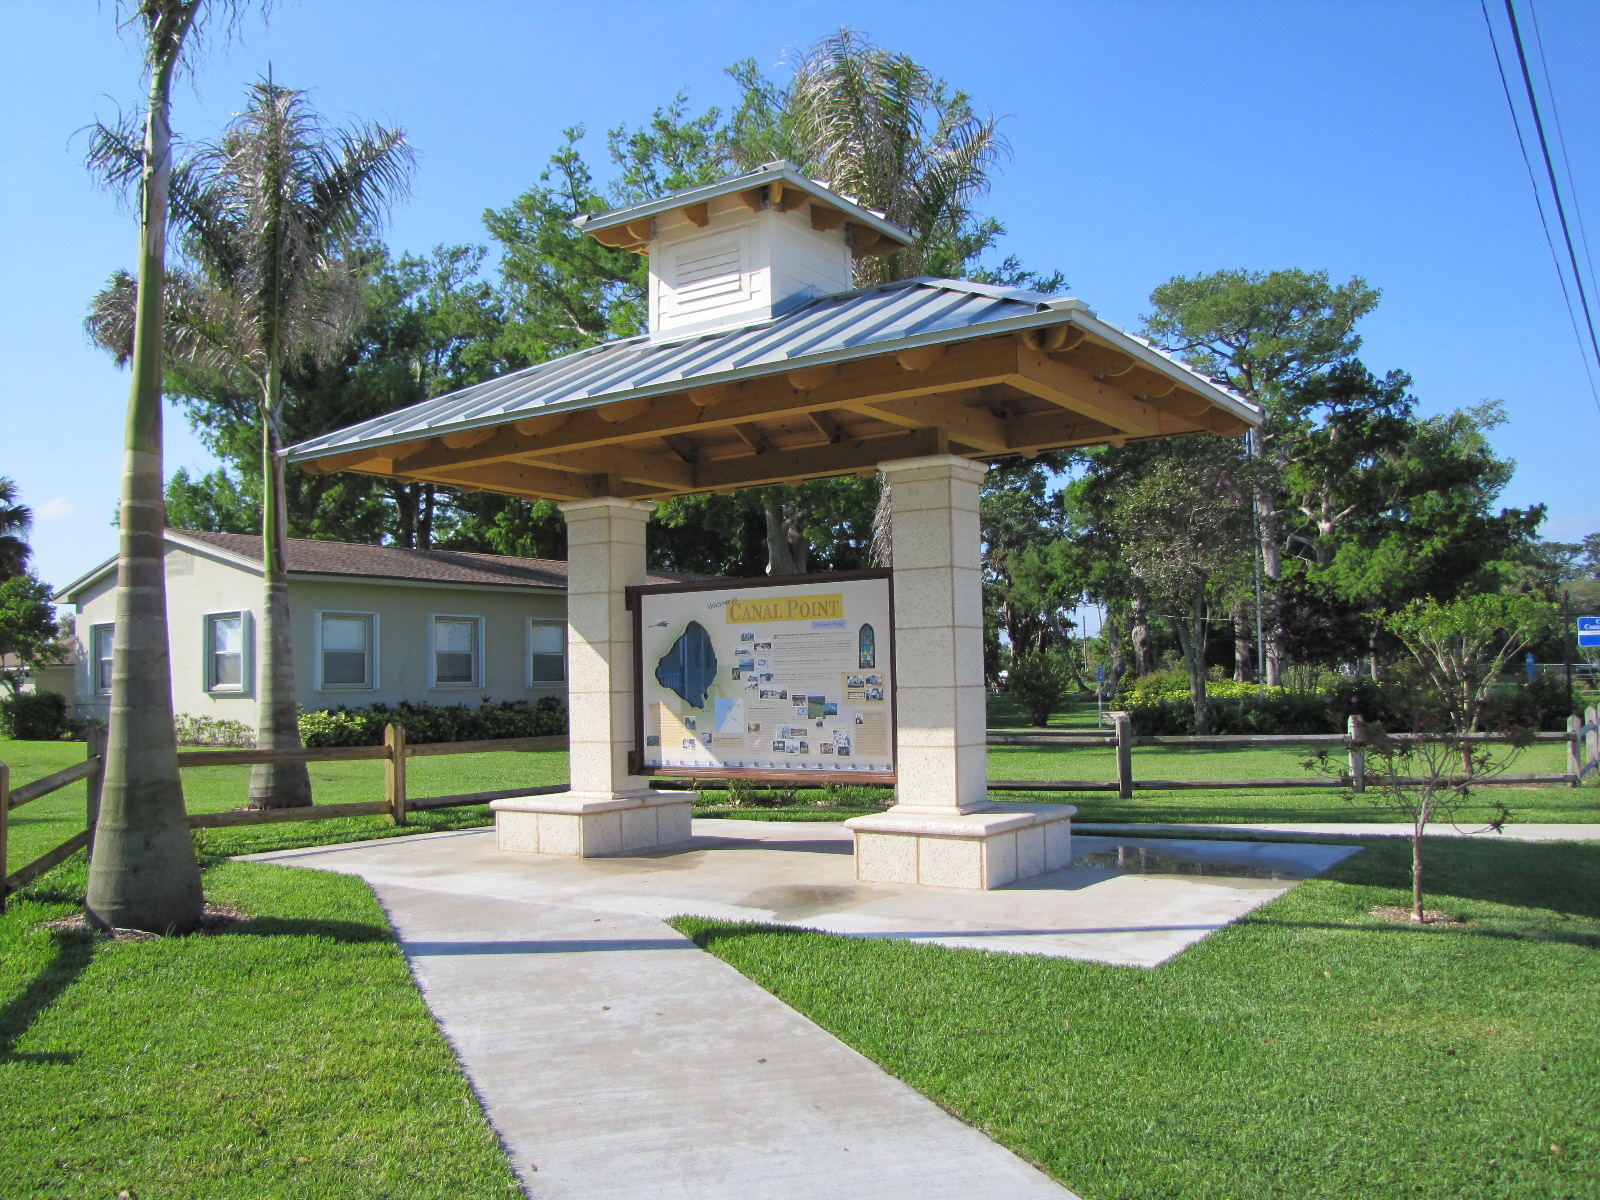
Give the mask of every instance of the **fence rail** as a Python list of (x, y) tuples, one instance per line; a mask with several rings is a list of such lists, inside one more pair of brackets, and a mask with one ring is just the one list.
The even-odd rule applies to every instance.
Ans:
[[(1120, 799), (1130, 799), (1136, 790), (1169, 791), (1253, 788), (1267, 789), (1345, 787), (1364, 793), (1370, 780), (1366, 768), (1366, 739), (1362, 719), (1351, 716), (1345, 733), (1282, 735), (1134, 735), (1129, 713), (1113, 712), (1111, 737), (1101, 731), (1033, 730), (1023, 733), (1006, 729), (988, 729), (987, 743), (992, 746), (1050, 746), (1058, 749), (1103, 746), (1116, 748), (1116, 780), (990, 781), (990, 792), (1116, 791)], [(1232, 749), (1341, 746), (1349, 757), (1348, 769), (1337, 778), (1274, 778), (1186, 780), (1135, 780), (1132, 750), (1139, 746), (1178, 748)], [(1590, 707), (1581, 719), (1569, 716), (1566, 731), (1535, 733), (1533, 742), (1567, 744), (1569, 770), (1560, 774), (1496, 775), (1495, 784), (1564, 784), (1576, 788), (1589, 773), (1600, 771), (1600, 710)], [(1507, 734), (1477, 733), (1450, 737), (1451, 743), (1507, 743), (1514, 740)], [(1395, 734), (1389, 740), (1402, 742), (1423, 739), (1424, 734)], [(1400, 777), (1400, 782), (1419, 782), (1411, 777)]]
[[(413, 757), (504, 751), (525, 752), (566, 748), (566, 735), (509, 738), (408, 745), (402, 726), (393, 722), (386, 727), (384, 744), (376, 746), (270, 749), (182, 750), (177, 756), (180, 769), (278, 763), (380, 760), (385, 762), (383, 800), (274, 809), (245, 809), (187, 815), (190, 829), (221, 828), (374, 815), (387, 815), (396, 825), (406, 825), (408, 812), (474, 805), (514, 796), (567, 791), (567, 785), (425, 797), (408, 796), (406, 762)], [(0, 874), (8, 864), (9, 811), (82, 780), (89, 780), (85, 829), (0, 880), (0, 912), (4, 911), (8, 897), (81, 849), (91, 847), (98, 818), (104, 769), (105, 729), (97, 726), (90, 731), (84, 761), (12, 790), (9, 785), (9, 767), (0, 762)]]

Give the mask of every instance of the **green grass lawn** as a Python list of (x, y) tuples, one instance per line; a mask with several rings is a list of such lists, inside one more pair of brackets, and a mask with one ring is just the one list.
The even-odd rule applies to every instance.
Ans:
[(1367, 838), (1365, 851), (1152, 971), (684, 918), (673, 923), (708, 949), (893, 1073), (1091, 1200), (1410, 1197), (1464, 1200), (1575, 1198), (1600, 1194), (1600, 844), (1448, 843), (1432, 848), (1430, 904), (1466, 918), (1461, 925), (1411, 928), (1369, 917), (1377, 904), (1404, 904), (1409, 893), (1407, 846)]
[[(297, 845), (321, 844), (485, 824), (492, 819), (486, 805), (412, 814), (408, 827), (397, 829), (378, 816), (202, 831), (201, 836), (210, 852), (232, 854), (262, 852)], [(565, 751), (524, 753), (516, 752), (414, 757), (407, 764), (408, 793), (413, 797), (490, 791), (560, 783), (568, 776)], [(10, 870), (15, 870), (84, 828), (87, 786), (80, 782), (33, 802), (11, 814)], [(383, 799), (383, 762), (371, 760), (309, 763), (316, 803), (330, 805)], [(185, 768), (182, 773), (187, 806), (191, 812), (217, 812), (247, 805), (249, 766)], [(0, 737), (0, 759), (11, 767), (13, 788), (82, 760), (83, 743), (11, 741)]]
[(80, 910), (86, 873), (82, 854), (15, 897), (0, 929), (0, 1192), (15, 1198), (135, 1197), (234, 1200), (244, 1197), (411, 1198), (512, 1197), (522, 1195), (493, 1131), (417, 990), (379, 905), (360, 879), (260, 864), (215, 863), (204, 873), (207, 898), (250, 915), (233, 933), (151, 941), (109, 941), (43, 927), (45, 922)]

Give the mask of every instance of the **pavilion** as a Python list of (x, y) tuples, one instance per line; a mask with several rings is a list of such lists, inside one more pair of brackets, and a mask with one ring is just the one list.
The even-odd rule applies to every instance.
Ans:
[(495, 801), (501, 847), (549, 853), (600, 854), (678, 842), (689, 837), (689, 796), (656, 790), (629, 769), (634, 736), (632, 631), (624, 591), (646, 580), (644, 528), (655, 499), (881, 470), (892, 489), (891, 537), (897, 658), (897, 804), (882, 815), (853, 820), (860, 879), (991, 888), (1064, 863), (1072, 806), (997, 804), (987, 799), (978, 497), (987, 458), (1181, 435), (1235, 436), (1261, 424), (1260, 410), (1069, 298), (931, 277), (853, 289), (853, 260), (893, 253), (912, 242), (912, 233), (779, 162), (741, 176), (575, 222), (587, 236), (649, 257), (649, 332), (607, 342), (293, 446), (287, 458), (307, 472), (348, 471), (559, 502), (569, 526), (570, 793)]

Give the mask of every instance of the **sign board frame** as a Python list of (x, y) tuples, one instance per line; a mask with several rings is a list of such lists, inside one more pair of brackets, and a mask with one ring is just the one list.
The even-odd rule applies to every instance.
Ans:
[(1578, 616), (1576, 629), (1577, 643), (1578, 648), (1600, 648), (1600, 616)]
[[(628, 587), (627, 604), (632, 613), (634, 640), (634, 706), (635, 744), (631, 756), (630, 773), (645, 777), (737, 779), (816, 786), (826, 781), (890, 786), (897, 780), (894, 765), (898, 762), (896, 700), (897, 684), (893, 618), (893, 573), (888, 570), (867, 570)], [(888, 664), (874, 672), (884, 676), (888, 770), (755, 767), (728, 767), (721, 764), (684, 766), (651, 764), (647, 759), (664, 757), (661, 746), (647, 747), (646, 619), (667, 606), (651, 604), (653, 599), (693, 597), (702, 611), (716, 611), (744, 594), (775, 589), (816, 588), (859, 583), (882, 583), (883, 630), (874, 630), (875, 645), (888, 648)], [(734, 664), (718, 662), (717, 671), (740, 669)], [(861, 669), (858, 664), (840, 671), (845, 675)], [(859, 646), (859, 627), (851, 639)], [(846, 700), (842, 691), (835, 707)]]

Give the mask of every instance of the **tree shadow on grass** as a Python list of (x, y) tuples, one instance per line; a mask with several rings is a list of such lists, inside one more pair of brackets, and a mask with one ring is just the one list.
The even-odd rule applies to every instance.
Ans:
[(309, 937), (322, 938), (345, 944), (359, 944), (379, 942), (396, 942), (395, 934), (386, 926), (346, 920), (257, 916), (239, 922), (227, 930), (227, 936), (288, 937)]
[(87, 931), (51, 931), (55, 945), (53, 957), (16, 996), (0, 1008), (0, 1063), (15, 1062), (37, 1065), (69, 1065), (76, 1062), (80, 1055), (76, 1052), (24, 1053), (15, 1048), (31, 1027), (82, 975), (89, 965), (95, 951), (95, 936)]
[[(1600, 919), (1600, 843), (1495, 841), (1484, 838), (1428, 838), (1424, 850), (1423, 892), (1432, 900), (1464, 900), (1556, 911), (1570, 916)], [(1341, 842), (1362, 844), (1364, 853), (1346, 858), (1322, 877), (1349, 884), (1410, 889), (1410, 839), (1406, 837), (1339, 838)]]

